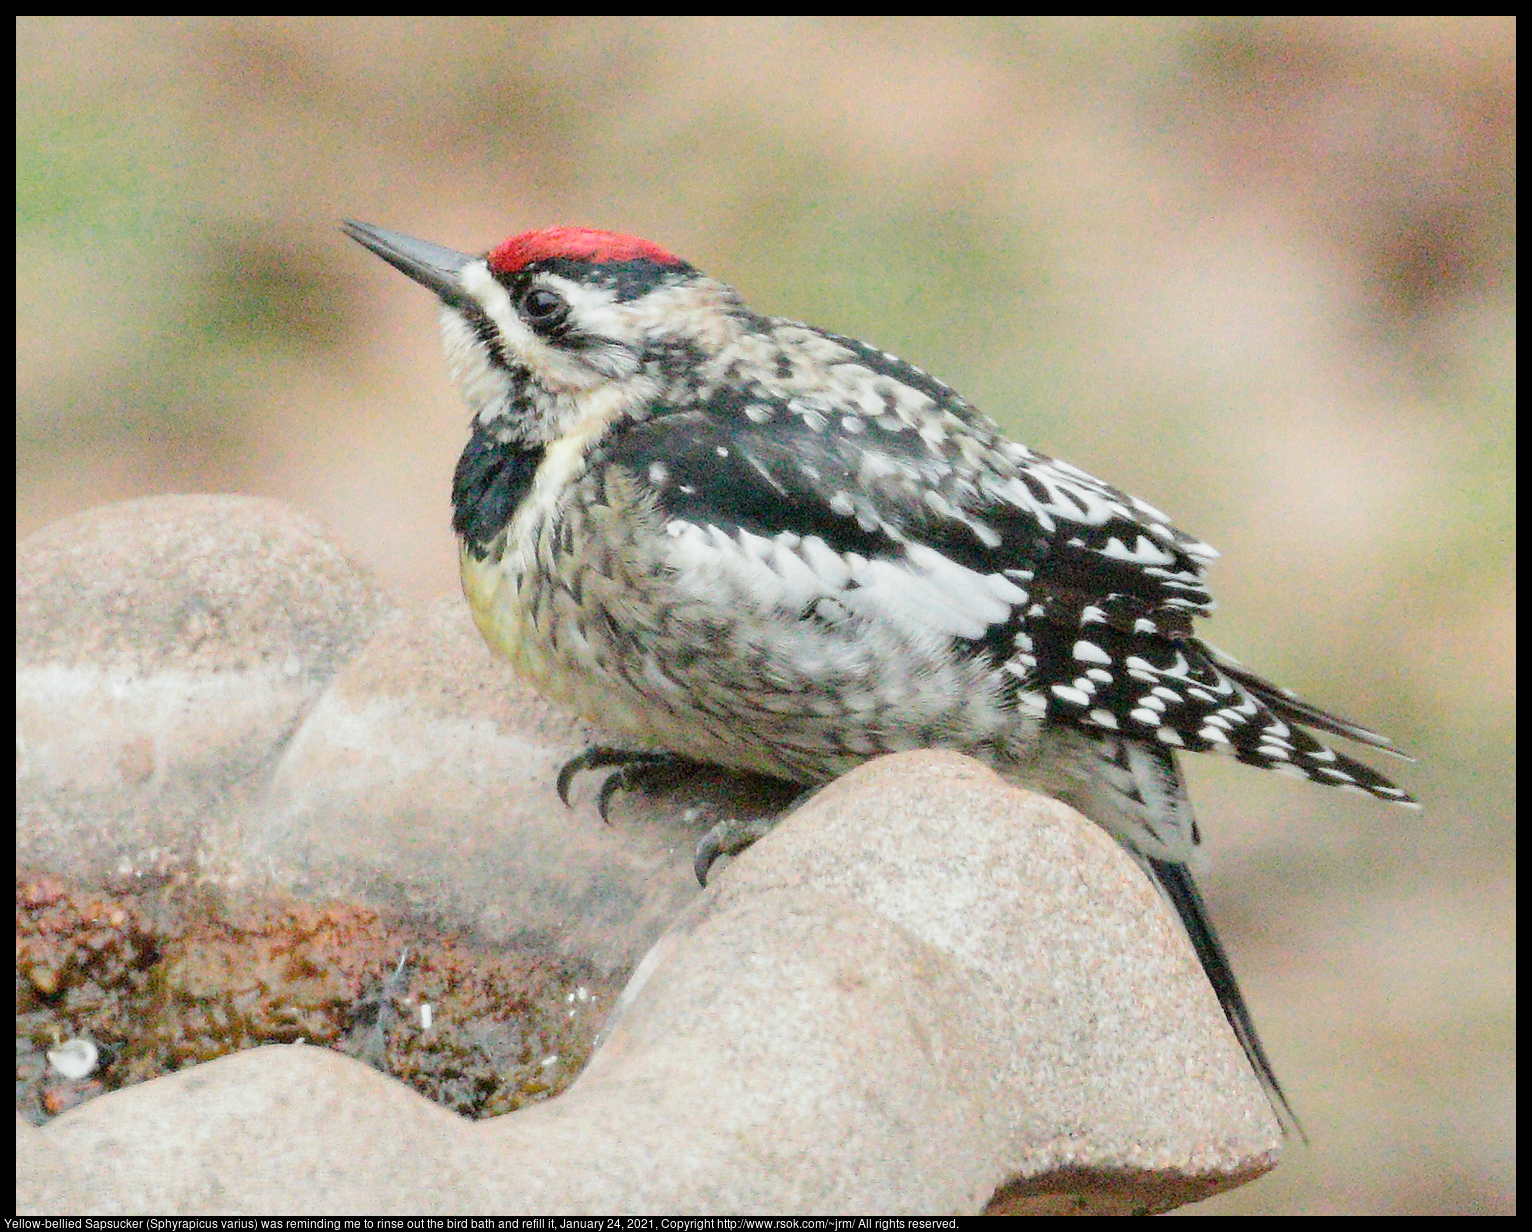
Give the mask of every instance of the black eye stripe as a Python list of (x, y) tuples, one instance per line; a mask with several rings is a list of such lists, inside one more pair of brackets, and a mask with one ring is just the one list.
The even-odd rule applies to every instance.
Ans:
[(500, 332), (486, 313), (475, 303), (470, 302), (459, 309), (463, 319), (470, 327), (491, 362), (502, 369), (507, 366), (505, 359), (500, 350)]

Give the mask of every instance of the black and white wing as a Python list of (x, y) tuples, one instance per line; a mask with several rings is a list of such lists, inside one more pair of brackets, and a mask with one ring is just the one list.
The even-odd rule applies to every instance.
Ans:
[(1212, 609), (1202, 570), (1217, 552), (1173, 526), (1163, 513), (1078, 469), (1003, 439), (991, 423), (930, 377), (859, 344), (862, 353), (852, 367), (866, 388), (774, 397), (729, 386), (699, 405), (658, 412), (615, 433), (598, 448), (605, 462), (626, 466), (647, 483), (671, 528), (695, 527), (710, 535), (785, 543), (812, 570), (825, 570), (856, 592), (861, 608), (950, 640), (963, 653), (987, 656), (1013, 680), (1011, 703), (1044, 719), (1176, 749), (1227, 754), (1252, 765), (1405, 804), (1411, 797), (1368, 766), (1319, 742), (1305, 727), (1398, 753), (1388, 738), (1336, 717), (1253, 675), (1193, 635), (1192, 619)]

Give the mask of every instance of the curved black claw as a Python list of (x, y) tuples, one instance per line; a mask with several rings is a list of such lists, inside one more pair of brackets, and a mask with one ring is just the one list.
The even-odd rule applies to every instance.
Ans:
[(644, 774), (658, 768), (669, 769), (686, 761), (673, 753), (632, 750), (598, 746), (591, 746), (566, 762), (557, 775), (555, 784), (560, 800), (570, 808), (569, 789), (575, 776), (584, 771), (612, 767), (617, 768), (603, 783), (597, 798), (598, 813), (603, 821), (609, 824), (608, 811), (610, 800), (617, 791), (641, 786)]
[(699, 842), (694, 855), (694, 873), (701, 887), (706, 888), (708, 874), (713, 864), (722, 853), (722, 844), (717, 827), (707, 833)]
[(706, 887), (708, 875), (712, 866), (721, 856), (738, 854), (769, 832), (781, 820), (779, 816), (746, 818), (730, 818), (718, 823), (700, 840), (694, 855), (694, 872), (701, 886)]

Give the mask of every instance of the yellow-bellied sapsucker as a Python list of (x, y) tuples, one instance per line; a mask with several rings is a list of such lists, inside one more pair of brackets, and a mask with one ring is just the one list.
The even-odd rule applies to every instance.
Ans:
[[(962, 750), (1016, 781), (1070, 803), (1114, 835), (1147, 869), (1176, 908), (1239, 1041), (1279, 1110), (1291, 1115), (1187, 866), (1201, 840), (1176, 759), (1177, 751), (1221, 752), (1249, 764), (1407, 805), (1411, 797), (1368, 767), (1319, 743), (1304, 727), (1396, 752), (1386, 737), (1331, 715), (1252, 675), (1193, 635), (1192, 620), (1213, 607), (1201, 571), (1216, 554), (1145, 502), (1003, 437), (994, 423), (928, 374), (866, 343), (749, 310), (735, 292), (650, 241), (573, 226), (526, 232), (477, 257), (356, 222), (345, 233), (438, 295), (449, 363), (473, 411), (472, 437), (457, 467), (453, 496), (464, 588), (483, 636), (543, 692), (649, 749), (814, 786), (880, 753), (926, 747)], [(592, 749), (569, 769), (622, 763), (625, 753)], [(716, 838), (699, 853), (699, 877), (720, 846)]]

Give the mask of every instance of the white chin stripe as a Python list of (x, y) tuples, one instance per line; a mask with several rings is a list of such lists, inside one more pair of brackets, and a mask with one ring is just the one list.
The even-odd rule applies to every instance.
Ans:
[(493, 276), (486, 261), (480, 259), (463, 266), (459, 276), (464, 291), (473, 298), (495, 326), (500, 336), (513, 351), (519, 351), (523, 342), (532, 342), (535, 337), (516, 312), (505, 289)]

